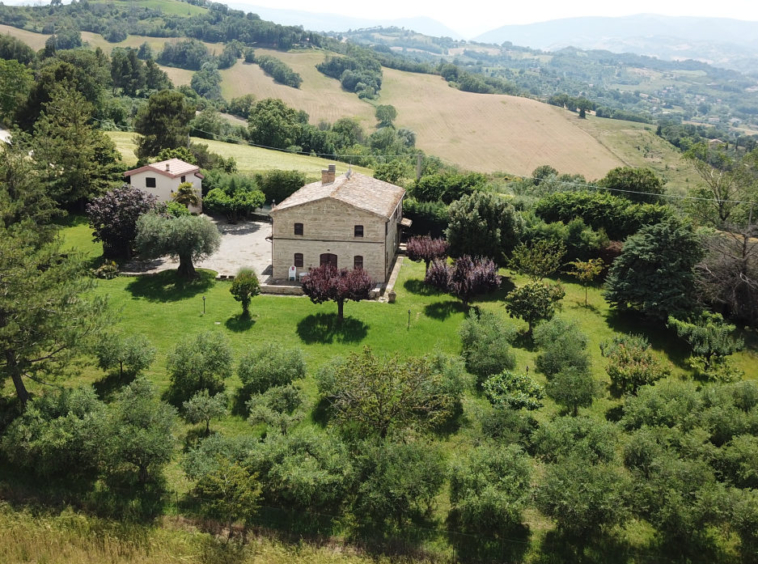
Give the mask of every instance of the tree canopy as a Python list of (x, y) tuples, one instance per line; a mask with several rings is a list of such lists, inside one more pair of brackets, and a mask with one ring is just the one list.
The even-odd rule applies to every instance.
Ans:
[(703, 256), (702, 242), (690, 224), (674, 218), (661, 223), (644, 227), (625, 242), (621, 256), (616, 259), (609, 272), (605, 287), (605, 299), (619, 311), (638, 310), (651, 317), (664, 320), (670, 315), (685, 317), (695, 308), (695, 266)]
[(221, 239), (218, 230), (214, 224), (205, 217), (187, 216), (172, 218), (167, 218), (155, 213), (148, 213), (141, 216), (137, 222), (137, 234), (135, 243), (139, 253), (143, 258), (155, 258), (167, 255), (179, 258), (178, 275), (185, 278), (194, 278), (196, 274), (193, 262), (211, 255), (219, 248)]
[(173, 149), (187, 146), (189, 137), (189, 125), (195, 114), (195, 109), (186, 99), (182, 93), (168, 90), (164, 90), (152, 95), (149, 99), (147, 104), (140, 109), (135, 119), (134, 125), (135, 130), (142, 135), (138, 140), (137, 156), (142, 159), (157, 155), (164, 149)]

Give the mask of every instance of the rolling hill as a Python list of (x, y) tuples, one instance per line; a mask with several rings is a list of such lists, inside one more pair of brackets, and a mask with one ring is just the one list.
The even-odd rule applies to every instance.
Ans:
[(758, 56), (758, 22), (744, 21), (726, 18), (676, 17), (648, 14), (641, 14), (624, 17), (583, 17), (559, 19), (524, 25), (508, 25), (487, 32), (475, 38), (477, 42), (499, 44), (508, 41), (516, 45), (553, 51), (570, 46), (583, 49), (602, 49), (617, 53), (632, 53), (670, 60), (694, 59), (726, 68), (747, 72), (754, 72)]
[[(440, 76), (411, 73), (385, 68), (383, 90), (375, 104), (392, 104), (398, 111), (396, 126), (412, 129), (417, 134), (417, 146), (427, 152), (466, 169), (483, 172), (501, 171), (526, 176), (538, 166), (548, 163), (563, 173), (581, 174), (590, 179), (598, 179), (612, 168), (625, 165), (650, 166), (669, 180), (672, 188), (682, 190), (689, 178), (694, 178), (676, 151), (656, 137), (649, 126), (590, 117), (581, 121), (574, 113), (533, 100), (514, 96), (476, 94), (451, 88)], [(309, 114), (311, 123), (332, 122), (342, 117), (356, 117), (369, 132), (375, 127), (374, 106), (341, 89), (338, 81), (325, 76), (315, 69), (315, 65), (324, 59), (326, 53), (318, 50), (285, 52), (257, 49), (256, 53), (270, 55), (284, 61), (304, 78), (300, 90), (277, 84), (256, 65), (248, 65), (241, 62), (222, 72), (222, 94), (228, 99), (250, 93), (259, 99), (273, 97)], [(93, 47), (99, 46), (109, 52), (116, 46), (136, 47), (146, 41), (157, 51), (163, 46), (164, 39), (135, 36), (116, 44), (106, 42), (101, 35), (85, 32), (81, 36)], [(46, 36), (2, 25), (0, 32), (12, 34), (36, 48), (44, 44)], [(176, 85), (188, 84), (193, 72), (163, 66)], [(210, 49), (220, 51), (220, 44), (208, 44)]]
[[(526, 176), (540, 164), (550, 164), (561, 172), (583, 174), (589, 179), (599, 178), (616, 165), (650, 166), (681, 189), (685, 177), (694, 178), (694, 174), (675, 149), (655, 136), (650, 127), (637, 123), (591, 117), (586, 120), (577, 119), (577, 114), (525, 98), (502, 95), (486, 95), (464, 92), (452, 88), (439, 76), (411, 73), (385, 68), (383, 86), (378, 104), (392, 104), (398, 110), (397, 127), (408, 127), (417, 134), (417, 146), (429, 153), (468, 169), (484, 172), (505, 171)], [(289, 105), (308, 113), (313, 124), (323, 121), (332, 122), (341, 117), (357, 117), (366, 128), (374, 127), (374, 106), (341, 89), (338, 82), (319, 73), (314, 66), (326, 57), (322, 51), (306, 51), (284, 53), (260, 49), (257, 53), (274, 56), (284, 61), (304, 78), (300, 90), (277, 84), (256, 65), (238, 64), (222, 72), (222, 92), (227, 99), (249, 93), (260, 99), (271, 97), (282, 99)]]

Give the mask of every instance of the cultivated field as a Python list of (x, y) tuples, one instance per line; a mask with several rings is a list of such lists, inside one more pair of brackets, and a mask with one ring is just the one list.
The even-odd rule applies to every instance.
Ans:
[[(539, 165), (549, 164), (563, 173), (581, 174), (591, 180), (601, 178), (612, 168), (625, 165), (651, 167), (668, 181), (669, 190), (682, 194), (697, 178), (675, 149), (655, 136), (649, 125), (591, 117), (581, 121), (576, 114), (529, 99), (502, 95), (485, 95), (458, 91), (436, 76), (384, 69), (384, 81), (379, 104), (391, 104), (398, 110), (397, 127), (408, 127), (417, 134), (417, 146), (426, 152), (467, 169), (482, 172), (502, 171), (527, 176)], [(285, 62), (304, 78), (300, 89), (277, 84), (256, 65), (239, 62), (231, 68), (222, 71), (222, 92), (226, 99), (252, 93), (257, 99), (273, 97), (309, 114), (311, 123), (333, 122), (342, 117), (356, 117), (369, 132), (375, 127), (374, 106), (341, 89), (338, 81), (321, 74), (314, 66), (327, 56), (321, 51), (297, 51), (286, 53), (257, 48), (257, 54), (274, 56)], [(147, 40), (157, 54), (167, 39), (130, 36), (120, 44), (109, 43), (99, 34), (83, 32), (81, 37), (92, 46), (110, 52), (115, 47), (137, 47)], [(0, 33), (10, 33), (35, 48), (41, 48), (48, 36), (0, 25)], [(162, 66), (176, 86), (189, 84), (193, 71)], [(213, 52), (221, 52), (221, 44), (206, 44)], [(128, 161), (134, 157), (124, 154)]]
[(504, 171), (522, 175), (530, 174), (538, 165), (549, 164), (563, 173), (581, 173), (589, 179), (603, 177), (608, 170), (623, 164), (620, 160), (591, 136), (578, 127), (576, 115), (533, 100), (505, 95), (486, 95), (464, 92), (451, 88), (441, 77), (384, 69), (384, 81), (380, 103), (395, 105), (398, 111), (397, 125), (411, 128), (417, 135), (417, 145), (426, 151), (468, 169), (484, 172)]
[(155, 9), (159, 9), (165, 14), (183, 16), (190, 16), (204, 13), (208, 9), (186, 3), (169, 0), (93, 0), (92, 3), (109, 4), (128, 4), (135, 7)]
[(605, 119), (588, 116), (587, 120), (577, 120), (577, 125), (616, 155), (626, 165), (636, 167), (648, 167), (655, 171), (666, 183), (667, 191), (677, 195), (685, 195), (688, 189), (700, 182), (698, 174), (689, 162), (685, 160), (675, 147), (655, 134), (653, 125), (617, 120)]
[[(583, 127), (575, 114), (529, 99), (500, 95), (485, 95), (463, 92), (451, 88), (440, 77), (385, 69), (383, 87), (378, 103), (394, 105), (398, 111), (397, 126), (412, 129), (417, 135), (417, 146), (427, 152), (468, 169), (485, 172), (503, 171), (526, 175), (542, 164), (550, 164), (563, 173), (579, 173), (590, 179), (600, 178), (612, 168), (623, 165), (626, 159), (596, 139)], [(313, 124), (323, 120), (332, 122), (341, 117), (357, 117), (365, 127), (372, 128), (374, 107), (341, 89), (338, 82), (318, 72), (314, 66), (324, 58), (324, 53), (314, 51), (283, 53), (260, 49), (256, 53), (272, 55), (284, 61), (304, 78), (300, 90), (277, 84), (256, 65), (238, 64), (222, 72), (222, 92), (227, 99), (251, 93), (259, 99), (271, 97), (279, 98), (289, 105), (307, 112)]]
[(49, 38), (49, 35), (28, 31), (5, 25), (0, 25), (0, 33), (10, 35), (17, 38), (36, 50), (42, 49), (45, 45), (46, 40)]
[(270, 55), (283, 61), (303, 77), (303, 83), (300, 90), (276, 83), (256, 65), (239, 63), (229, 69), (221, 71), (222, 79), (222, 93), (226, 99), (252, 94), (258, 99), (279, 98), (288, 105), (309, 113), (311, 123), (317, 124), (321, 121), (333, 122), (342, 117), (357, 117), (366, 128), (373, 127), (375, 123), (373, 106), (359, 99), (356, 95), (342, 90), (338, 81), (328, 77), (316, 70), (315, 65), (323, 61), (325, 57), (324, 51), (295, 52), (287, 53), (263, 49), (256, 49), (256, 55)]

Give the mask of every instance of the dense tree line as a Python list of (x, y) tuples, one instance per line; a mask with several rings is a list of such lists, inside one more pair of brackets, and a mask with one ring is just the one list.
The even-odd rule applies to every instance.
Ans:
[[(77, 34), (80, 30), (99, 33), (109, 40), (119, 39), (124, 33), (154, 37), (187, 37), (212, 43), (238, 41), (246, 45), (255, 45), (287, 50), (296, 46), (323, 46), (326, 42), (323, 36), (294, 26), (283, 26), (262, 20), (255, 14), (231, 9), (220, 3), (210, 4), (206, 10), (189, 16), (165, 13), (156, 8), (114, 3), (101, 5), (84, 2), (77, 2), (50, 9), (46, 7), (20, 7), (0, 6), (0, 23), (50, 33), (54, 24), (59, 40), (66, 39), (70, 30)], [(63, 49), (82, 45), (80, 37), (78, 45), (67, 45)]]
[(255, 61), (265, 73), (273, 77), (276, 82), (296, 88), (298, 88), (302, 82), (300, 75), (292, 70), (288, 65), (279, 59), (269, 56), (259, 56), (255, 57)]
[(339, 56), (328, 56), (323, 62), (315, 65), (319, 71), (328, 76), (339, 80), (345, 90), (356, 93), (362, 98), (375, 99), (382, 87), (382, 75), (381, 64), (369, 54), (364, 52), (360, 52), (355, 55)]

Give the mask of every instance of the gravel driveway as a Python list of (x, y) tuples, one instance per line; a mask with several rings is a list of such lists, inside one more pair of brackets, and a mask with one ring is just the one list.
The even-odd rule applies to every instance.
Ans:
[[(271, 242), (265, 239), (271, 235), (271, 224), (264, 221), (243, 221), (237, 224), (228, 224), (224, 218), (208, 218), (218, 226), (222, 239), (219, 250), (212, 256), (202, 261), (195, 263), (195, 267), (213, 270), (224, 276), (234, 276), (241, 267), (253, 267), (262, 283), (271, 273)], [(122, 271), (130, 273), (154, 273), (178, 267), (178, 261), (167, 257), (149, 261), (132, 261), (124, 265)]]

